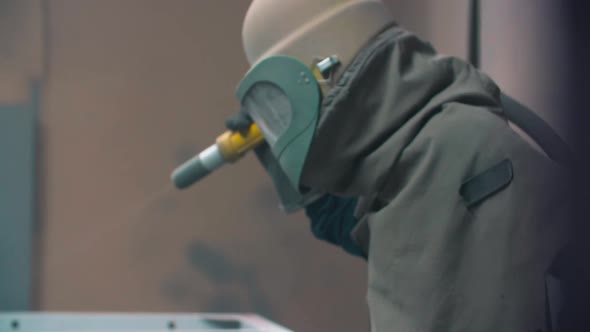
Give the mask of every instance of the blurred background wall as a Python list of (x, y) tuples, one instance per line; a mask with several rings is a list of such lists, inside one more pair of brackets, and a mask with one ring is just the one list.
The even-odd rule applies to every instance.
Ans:
[(29, 309), (32, 303), (34, 279), (40, 274), (34, 268), (39, 266), (39, 255), (34, 253), (39, 242), (38, 233), (34, 230), (37, 213), (35, 199), (39, 192), (36, 187), (37, 137), (37, 118), (40, 105), (40, 81), (43, 74), (44, 63), (43, 58), (44, 50), (41, 6), (39, 1), (0, 1), (0, 237), (0, 310), (8, 308), (19, 310)]
[[(337, 331), (368, 330), (368, 317), (365, 301), (365, 266), (362, 261), (346, 255), (343, 251), (314, 239), (304, 215), (283, 216), (269, 179), (253, 157), (248, 157), (237, 166), (227, 167), (186, 192), (173, 191), (167, 175), (174, 167), (208, 145), (223, 129), (224, 120), (239, 108), (233, 91), (248, 67), (241, 46), (241, 22), (250, 1), (213, 0), (0, 0), (0, 101), (27, 100), (31, 81), (39, 80), (42, 85), (38, 155), (38, 258), (33, 307), (46, 310), (256, 312), (298, 331)], [(550, 0), (483, 0), (483, 67), (507, 92), (535, 109), (562, 133), (567, 135), (563, 119), (560, 56), (560, 14)], [(465, 58), (467, 52), (468, 0), (388, 0), (399, 22), (433, 43), (441, 52)]]

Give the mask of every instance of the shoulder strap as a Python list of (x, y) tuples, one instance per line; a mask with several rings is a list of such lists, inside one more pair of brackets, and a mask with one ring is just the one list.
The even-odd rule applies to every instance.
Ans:
[(551, 127), (540, 117), (532, 111), (508, 95), (502, 93), (501, 100), (507, 118), (531, 137), (543, 150), (547, 154), (549, 158), (566, 167), (572, 164), (573, 154), (571, 149)]

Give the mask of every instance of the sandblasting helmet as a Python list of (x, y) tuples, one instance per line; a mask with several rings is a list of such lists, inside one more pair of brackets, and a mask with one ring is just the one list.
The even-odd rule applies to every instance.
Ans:
[(271, 176), (281, 199), (282, 206), (288, 212), (294, 211), (322, 195), (311, 188), (301, 188), (299, 181), (310, 146), (313, 141), (320, 114), (322, 91), (317, 81), (323, 79), (318, 73), (318, 63), (322, 72), (326, 68), (333, 79), (350, 62), (358, 51), (373, 37), (393, 23), (393, 18), (380, 0), (253, 0), (244, 22), (242, 34), (245, 53), (252, 67), (238, 87), (237, 95), (242, 105), (242, 109), (250, 115), (263, 134), (267, 144), (258, 151), (259, 158)]
[(237, 90), (237, 96), (241, 104), (241, 111), (247, 113), (254, 122), (245, 132), (227, 132), (217, 138), (216, 143), (178, 167), (172, 174), (172, 180), (178, 188), (186, 188), (211, 173), (224, 164), (236, 162), (249, 150), (255, 148), (258, 158), (271, 176), (280, 198), (283, 211), (293, 212), (322, 196), (322, 192), (300, 186), (300, 180), (309, 150), (316, 136), (316, 130), (319, 120), (323, 94), (329, 92), (330, 82), (335, 82), (342, 70), (371, 38), (392, 24), (392, 17), (382, 2), (377, 0), (253, 0), (243, 24), (243, 45), (251, 68), (240, 83)]

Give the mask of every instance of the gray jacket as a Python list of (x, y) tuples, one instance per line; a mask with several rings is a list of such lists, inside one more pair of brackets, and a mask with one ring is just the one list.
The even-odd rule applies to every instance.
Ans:
[(360, 221), (353, 235), (368, 254), (369, 283), (368, 296), (373, 331), (533, 332), (546, 331), (546, 277), (550, 265), (567, 240), (569, 203), (565, 172), (561, 167), (534, 149), (509, 127), (502, 110), (499, 88), (485, 75), (459, 59), (438, 55), (431, 46), (400, 27), (393, 27), (378, 36), (360, 52), (324, 100), (316, 136), (307, 159), (302, 179), (304, 185), (331, 193), (362, 198), (357, 210)]

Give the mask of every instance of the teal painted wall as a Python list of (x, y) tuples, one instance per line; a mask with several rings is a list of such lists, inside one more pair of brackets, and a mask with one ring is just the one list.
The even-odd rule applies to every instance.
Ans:
[(36, 166), (35, 149), (36, 143), (37, 93), (36, 86), (32, 92), (32, 98), (27, 104), (13, 105), (0, 104), (0, 311), (25, 310), (32, 308), (33, 282), (33, 255), (34, 249), (33, 237), (35, 225), (35, 180)]

